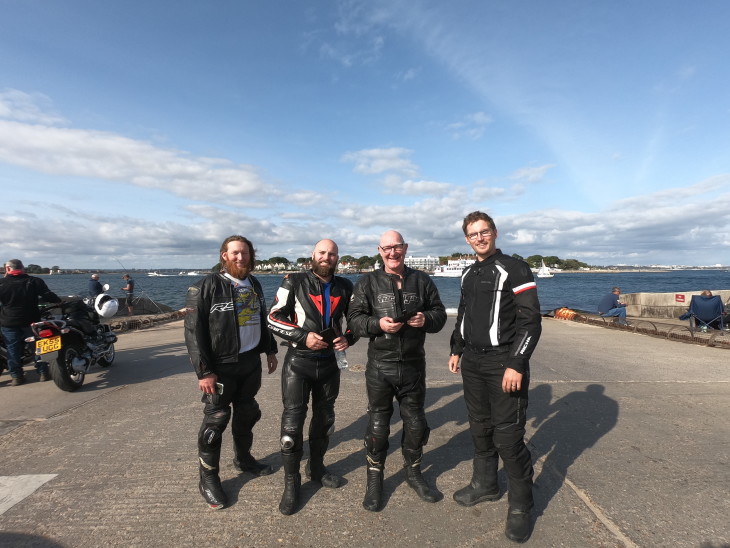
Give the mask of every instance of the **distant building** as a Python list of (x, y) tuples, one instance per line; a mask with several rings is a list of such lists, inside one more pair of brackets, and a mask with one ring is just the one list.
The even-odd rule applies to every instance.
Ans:
[(439, 258), (429, 256), (425, 257), (421, 257), (407, 256), (404, 260), (405, 265), (411, 268), (426, 271), (432, 272), (438, 267), (439, 263)]

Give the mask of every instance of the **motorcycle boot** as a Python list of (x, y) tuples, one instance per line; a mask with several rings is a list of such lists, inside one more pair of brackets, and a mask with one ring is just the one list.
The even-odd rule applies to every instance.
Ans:
[(252, 436), (233, 436), (235, 456), (233, 463), (235, 469), (242, 473), (246, 472), (258, 477), (266, 476), (272, 474), (275, 469), (271, 466), (257, 461), (252, 455), (250, 451), (252, 444)]
[(298, 506), (301, 483), (300, 464), (302, 454), (302, 450), (292, 453), (282, 453), (283, 466), (284, 470), (284, 491), (279, 506), (280, 512), (284, 515), (290, 515), (296, 512)]
[(362, 504), (364, 509), (373, 512), (379, 512), (382, 508), (382, 490), (383, 492), (384, 463), (373, 461), (369, 455), (367, 457), (368, 464), (367, 471), (367, 481), (366, 492)]
[(530, 515), (529, 511), (522, 510), (514, 508), (510, 508), (507, 516), (505, 528), (505, 534), (507, 538), (517, 543), (523, 543), (529, 539), (531, 533), (530, 528)]
[(422, 475), (421, 466), (422, 454), (410, 451), (404, 451), (404, 467), (406, 475), (406, 482), (424, 502), (435, 503), (439, 498), (437, 492), (430, 487)]
[(305, 468), (305, 475), (311, 480), (327, 488), (338, 488), (342, 486), (344, 482), (343, 478), (328, 471), (324, 465), (324, 455), (328, 446), (328, 438), (309, 441), (310, 449), (310, 457)]
[(199, 452), (199, 473), (200, 477), (199, 490), (201, 494), (212, 510), (216, 510), (224, 508), (228, 503), (227, 497), (221, 485), (219, 474), (219, 469), (220, 451), (216, 452)]
[(463, 488), (456, 491), (453, 495), (453, 499), (458, 505), (469, 507), (484, 501), (497, 501), (500, 497), (500, 492), (497, 480), (498, 459), (496, 455), (492, 457), (475, 457), (473, 461), (473, 473), (471, 481), (468, 485)]

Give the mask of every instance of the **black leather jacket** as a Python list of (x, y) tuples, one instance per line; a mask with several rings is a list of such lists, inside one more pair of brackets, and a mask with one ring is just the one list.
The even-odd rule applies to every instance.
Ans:
[(10, 275), (0, 279), (0, 324), (4, 327), (28, 327), (30, 323), (40, 321), (40, 313), (38, 308), (39, 300), (51, 303), (57, 303), (62, 301), (56, 294), (49, 290), (45, 282), (40, 278), (23, 273), (16, 275)]
[[(379, 362), (422, 362), (426, 359), (424, 345), (426, 333), (436, 333), (442, 329), (446, 321), (446, 312), (434, 283), (426, 273), (405, 266), (402, 282), (402, 289), (397, 289), (396, 281), (397, 275), (387, 274), (383, 268), (363, 275), (356, 283), (348, 316), (350, 327), (357, 336), (369, 337), (368, 359)], [(382, 331), (379, 324), (380, 318), (386, 317), (397, 318), (407, 312), (422, 312), (426, 318), (423, 328), (415, 328), (406, 324), (397, 333), (387, 334)]]
[(345, 335), (350, 346), (358, 340), (348, 327), (347, 312), (353, 290), (353, 283), (344, 277), (333, 276), (330, 287), (330, 325), (324, 325), (322, 298), (323, 292), (321, 280), (311, 271), (303, 273), (289, 274), (285, 276), (277, 293), (268, 316), (268, 325), (272, 332), (291, 343), (291, 348), (304, 355), (311, 353), (321, 354), (323, 351), (312, 351), (306, 347), (306, 340), (309, 332), (321, 333), (325, 328), (332, 327), (338, 336)]
[[(240, 347), (239, 330), (233, 300), (233, 288), (230, 280), (221, 273), (215, 273), (206, 276), (188, 289), (186, 301), (187, 314), (184, 323), (186, 344), (191, 362), (199, 379), (214, 372), (216, 364), (237, 363)], [(259, 301), (261, 337), (257, 350), (261, 353), (273, 354), (277, 352), (276, 341), (266, 326), (266, 305), (263, 290), (259, 281), (254, 276), (248, 275)]]
[(461, 274), (461, 296), (455, 328), (451, 338), (451, 355), (461, 355), (466, 347), (483, 353), (498, 350), (509, 351), (505, 365), (523, 374), (529, 369), (529, 360), (539, 340), (541, 333), (541, 317), (536, 285), (531, 271), (525, 262), (498, 252), (483, 261), (477, 261)]

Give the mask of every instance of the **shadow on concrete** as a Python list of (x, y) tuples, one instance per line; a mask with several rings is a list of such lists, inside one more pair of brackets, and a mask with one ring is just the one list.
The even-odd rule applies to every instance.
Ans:
[(588, 384), (584, 391), (571, 392), (551, 404), (551, 385), (544, 384), (534, 388), (530, 393), (530, 403), (532, 426), (538, 428), (537, 432), (530, 438), (528, 443), (534, 461), (544, 458), (542, 471), (535, 479), (535, 516), (542, 515), (552, 499), (563, 484), (569, 468), (583, 452), (591, 447), (614, 427), (618, 421), (619, 406), (617, 401), (606, 396), (604, 386), (599, 384)]
[(11, 532), (0, 532), (0, 548), (10, 547), (15, 548), (65, 548), (66, 545), (60, 543), (39, 535)]

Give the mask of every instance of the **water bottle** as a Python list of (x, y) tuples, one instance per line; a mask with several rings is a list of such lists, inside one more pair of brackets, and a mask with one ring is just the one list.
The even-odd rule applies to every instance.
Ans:
[(335, 353), (337, 364), (340, 369), (344, 369), (348, 367), (348, 364), (345, 351), (340, 351), (336, 350)]

